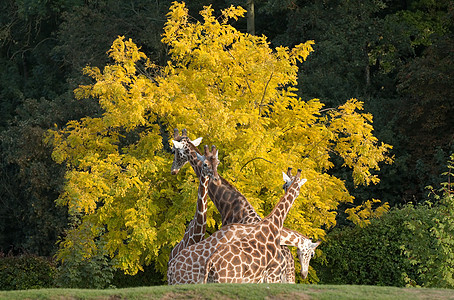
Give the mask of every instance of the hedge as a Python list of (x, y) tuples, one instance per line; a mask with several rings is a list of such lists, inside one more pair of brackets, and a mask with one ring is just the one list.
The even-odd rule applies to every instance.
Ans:
[[(440, 209), (436, 207), (407, 205), (402, 208), (392, 210), (380, 218), (371, 220), (371, 224), (363, 228), (357, 227), (346, 227), (342, 229), (333, 230), (328, 236), (327, 241), (319, 247), (323, 252), (323, 258), (316, 260), (314, 265), (321, 283), (330, 284), (356, 284), (369, 285), (447, 287), (446, 280), (440, 276), (440, 266), (446, 266), (446, 247), (440, 247), (440, 239), (436, 236), (437, 228), (444, 227), (440, 222)], [(448, 254), (452, 257), (452, 248)], [(451, 272), (447, 277), (453, 277)]]
[(35, 256), (35, 255), (24, 254), (19, 256), (6, 256), (2, 255), (0, 258), (0, 290), (22, 290), (27, 289), (48, 288), (53, 286), (55, 276), (56, 272), (56, 268), (53, 262), (47, 258)]

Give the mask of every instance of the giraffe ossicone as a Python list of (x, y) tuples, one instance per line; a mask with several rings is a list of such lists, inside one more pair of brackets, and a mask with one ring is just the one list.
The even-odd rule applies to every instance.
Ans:
[[(291, 177), (291, 172), (292, 168), (290, 167), (289, 166), (287, 173), (282, 172), (283, 176), (284, 183), (283, 188), (286, 191), (294, 179), (292, 175)], [(299, 183), (300, 185), (300, 187), (305, 183), (307, 182), (307, 179), (303, 178), (305, 179), (300, 179)]]

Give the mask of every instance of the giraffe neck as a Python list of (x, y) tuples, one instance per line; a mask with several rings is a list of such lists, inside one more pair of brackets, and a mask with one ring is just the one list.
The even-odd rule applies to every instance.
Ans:
[(199, 179), (201, 182), (203, 177), (201, 174), (202, 166), (202, 162), (198, 159), (197, 158), (197, 154), (201, 155), (201, 154), (196, 147), (192, 147), (191, 145), (189, 152), (188, 161), (193, 169), (196, 175)]
[(294, 202), (299, 193), (299, 181), (295, 178), (291, 185), (275, 207), (269, 215), (265, 219), (269, 220), (273, 224), (280, 230), (282, 229), (284, 221)]
[(197, 243), (204, 238), (206, 230), (206, 223), (207, 201), (207, 188), (209, 177), (207, 176), (201, 176), (198, 191), (198, 196), (196, 210), (194, 218), (194, 226), (191, 238), (193, 243)]
[(304, 244), (304, 241), (310, 239), (306, 236), (305, 236), (298, 232), (287, 228), (283, 228), (281, 232), (280, 239), (280, 244), (290, 246), (301, 247), (302, 244)]
[(202, 176), (199, 184), (198, 191), (198, 195), (195, 214), (193, 219), (190, 222), (181, 241), (173, 248), (169, 256), (169, 263), (184, 249), (203, 240), (205, 236), (206, 230), (206, 223), (207, 201), (207, 189), (209, 178), (208, 176)]
[[(241, 193), (226, 180), (220, 176), (221, 185), (217, 185), (211, 180), (209, 180), (208, 187), (208, 194), (219, 212), (221, 216), (223, 226), (229, 224), (234, 223), (251, 224), (259, 222), (261, 219), (252, 206)], [(195, 173), (200, 181), (201, 175), (201, 162), (197, 158), (196, 153), (200, 153), (197, 148), (190, 147), (189, 156), (188, 160)]]

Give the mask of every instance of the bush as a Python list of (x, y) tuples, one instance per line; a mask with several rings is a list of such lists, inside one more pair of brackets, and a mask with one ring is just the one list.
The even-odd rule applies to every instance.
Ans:
[(32, 255), (25, 254), (18, 256), (10, 256), (0, 255), (0, 290), (17, 290), (32, 289), (52, 287), (56, 273), (56, 269), (53, 262), (49, 259)]
[(111, 265), (110, 260), (105, 255), (95, 255), (94, 257), (88, 258), (76, 254), (72, 257), (62, 262), (58, 269), (56, 280), (56, 284), (58, 287), (71, 288), (98, 289), (102, 289), (110, 287), (113, 276), (114, 270)]
[(125, 274), (123, 270), (118, 269), (114, 272), (114, 276), (111, 284), (117, 288), (137, 287), (144, 286), (154, 286), (167, 284), (163, 277), (162, 273), (156, 270), (154, 262), (151, 265), (143, 267), (145, 271), (139, 271), (136, 275), (131, 275)]
[(434, 263), (435, 275), (429, 278), (430, 282), (434, 286), (446, 288), (454, 288), (454, 183), (453, 179), (454, 163), (454, 154), (451, 154), (447, 167), (448, 171), (441, 174), (447, 177), (447, 181), (442, 183), (440, 188), (436, 190), (432, 187), (428, 187), (435, 201), (439, 202), (439, 214), (435, 220), (434, 218), (435, 226), (432, 230), (438, 244), (439, 254), (432, 259)]
[(324, 254), (324, 262), (316, 267), (321, 283), (344, 284), (382, 285), (393, 286), (438, 286), (437, 282), (433, 280), (437, 275), (437, 258), (441, 257), (442, 252), (434, 235), (433, 229), (436, 225), (440, 210), (435, 207), (406, 205), (402, 208), (392, 210), (379, 219), (371, 219), (371, 224), (363, 228), (357, 227), (350, 227), (339, 230), (335, 230), (328, 235), (328, 240), (320, 246)]
[(454, 183), (453, 179), (454, 163), (454, 154), (452, 154), (447, 166), (448, 171), (441, 175), (448, 177), (438, 190), (428, 186), (436, 206), (430, 204), (414, 206), (410, 204), (399, 209), (395, 208), (378, 219), (373, 219), (369, 225), (363, 228), (357, 227), (352, 227), (336, 230), (329, 234), (327, 242), (318, 247), (324, 252), (324, 259), (319, 259), (318, 274), (322, 283), (406, 286), (418, 286), (448, 288), (454, 288)]

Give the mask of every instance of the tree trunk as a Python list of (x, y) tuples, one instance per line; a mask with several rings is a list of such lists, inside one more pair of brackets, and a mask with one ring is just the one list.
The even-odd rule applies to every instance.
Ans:
[(254, 4), (254, 0), (247, 0), (247, 32), (252, 35), (255, 35), (255, 21)]

